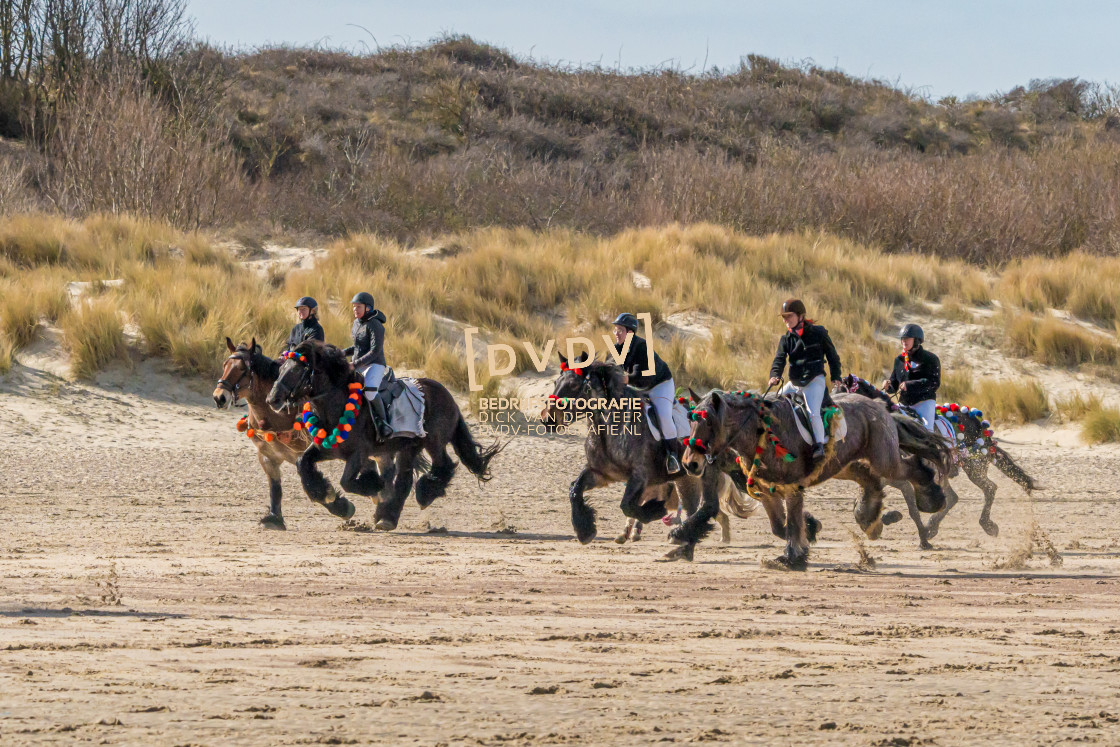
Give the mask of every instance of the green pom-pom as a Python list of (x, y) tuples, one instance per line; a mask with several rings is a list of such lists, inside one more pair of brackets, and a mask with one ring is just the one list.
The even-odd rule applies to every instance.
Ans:
[(760, 458), (755, 458), (752, 463), (756, 466), (761, 466), (762, 462)]
[(796, 460), (796, 458), (791, 454), (787, 454), (783, 456), (783, 460), (786, 462), (792, 462)]

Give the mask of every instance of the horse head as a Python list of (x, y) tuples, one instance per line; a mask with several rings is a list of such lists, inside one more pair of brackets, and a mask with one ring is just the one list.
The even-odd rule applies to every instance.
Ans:
[(769, 404), (754, 394), (731, 394), (714, 390), (701, 400), (692, 413), (689, 437), (683, 439), (685, 449), (680, 463), (690, 475), (698, 476), (703, 473), (706, 463), (711, 463), (726, 449), (739, 434), (757, 429), (759, 419)]
[(229, 409), (243, 398), (242, 390), (251, 388), (253, 380), (253, 372), (254, 356), (260, 355), (260, 348), (253, 337), (250, 344), (242, 343), (235, 346), (230, 338), (226, 336), (226, 344), (230, 354), (224, 362), (222, 373), (212, 394), (217, 409)]

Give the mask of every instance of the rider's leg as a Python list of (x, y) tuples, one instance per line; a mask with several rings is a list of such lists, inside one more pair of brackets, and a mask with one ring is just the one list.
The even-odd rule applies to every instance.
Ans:
[(821, 411), (821, 407), (826, 389), (825, 376), (820, 375), (809, 382), (806, 386), (801, 389), (810, 417), (814, 442), (814, 457), (823, 456), (823, 446), (825, 439), (825, 431)]
[(370, 403), (375, 427), (382, 438), (387, 437), (391, 432), (388, 422), (387, 413), (383, 401), (379, 395), (379, 389), (387, 370), (385, 365), (375, 363), (361, 370), (364, 381), (364, 396)]
[(928, 430), (933, 431), (935, 428), (935, 422), (936, 404), (935, 400), (929, 399), (913, 405), (913, 409), (917, 412)]
[(673, 418), (673, 399), (675, 392), (674, 382), (672, 378), (653, 387), (649, 392), (652, 405), (656, 411), (666, 452), (666, 469), (669, 474), (675, 474), (681, 471), (681, 467), (677, 453), (678, 436)]

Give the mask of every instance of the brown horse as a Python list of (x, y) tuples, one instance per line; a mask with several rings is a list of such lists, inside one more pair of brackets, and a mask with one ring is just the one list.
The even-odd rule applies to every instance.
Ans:
[[(810, 446), (800, 437), (792, 405), (787, 398), (763, 398), (751, 393), (737, 394), (714, 391), (699, 401), (682, 463), (691, 474), (704, 476), (704, 500), (700, 510), (670, 534), (673, 539), (689, 546), (706, 536), (716, 507), (715, 482), (704, 467), (733, 452), (751, 466), (754, 493), (766, 508), (774, 534), (787, 540), (786, 551), (776, 562), (789, 569), (806, 570), (809, 548), (804, 511), (804, 489), (838, 476), (859, 482), (864, 490), (855, 512), (858, 524), (872, 537), (882, 530), (883, 479), (903, 479), (913, 484), (919, 509), (931, 513), (942, 509), (945, 498), (930, 464), (945, 472), (950, 460), (948, 445), (936, 435), (894, 417), (880, 404), (855, 395), (836, 398), (848, 427), (844, 440), (830, 439), (824, 459), (813, 461)], [(783, 457), (787, 449), (792, 461)]]
[[(311, 443), (304, 431), (293, 430), (293, 414), (277, 412), (267, 405), (266, 399), (278, 375), (280, 364), (264, 354), (254, 338), (250, 343), (241, 343), (235, 346), (228, 336), (225, 341), (230, 354), (224, 362), (222, 374), (213, 393), (214, 404), (220, 409), (229, 409), (242, 399), (248, 404), (247, 425), (254, 433), (252, 440), (258, 451), (258, 460), (269, 481), (270, 495), (270, 510), (259, 522), (266, 528), (284, 530), (286, 525), (282, 512), (281, 464), (295, 462)], [(332, 502), (341, 494), (331, 486)], [(391, 460), (382, 465), (392, 470)]]
[[(331, 505), (330, 487), (316, 464), (325, 459), (340, 459), (346, 462), (341, 481), (344, 490), (366, 496), (373, 496), (388, 486), (372, 459), (392, 458), (396, 468), (389, 498), (378, 502), (375, 514), (376, 529), (388, 532), (396, 528), (405, 501), (413, 486), (415, 472), (422, 461), (421, 450), (431, 456), (431, 468), (416, 481), (416, 501), (423, 509), (445, 493), (457, 466), (446, 451), (450, 444), (461, 461), (480, 481), (490, 480), (490, 462), (502, 447), (498, 442), (486, 448), (476, 442), (451, 393), (436, 380), (422, 378), (417, 382), (424, 397), (424, 437), (392, 437), (383, 441), (377, 436), (368, 403), (362, 402), (348, 436), (334, 447), (310, 445), (297, 460), (297, 472), (310, 499)], [(274, 410), (306, 399), (324, 431), (330, 432), (338, 426), (346, 406), (352, 384), (360, 387), (362, 379), (354, 370), (341, 349), (310, 340), (297, 346), (293, 352), (303, 356), (285, 361), (266, 401)]]

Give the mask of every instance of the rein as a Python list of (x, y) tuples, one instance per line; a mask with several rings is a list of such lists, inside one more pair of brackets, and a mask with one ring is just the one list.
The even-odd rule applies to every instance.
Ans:
[(252, 388), (254, 375), (252, 369), (252, 351), (239, 351), (227, 357), (226, 362), (233, 360), (238, 360), (245, 364), (246, 370), (233, 384), (223, 377), (217, 381), (217, 386), (233, 395), (235, 401), (240, 397), (238, 393), (242, 386), (242, 382), (247, 376), (249, 380), (248, 388)]

